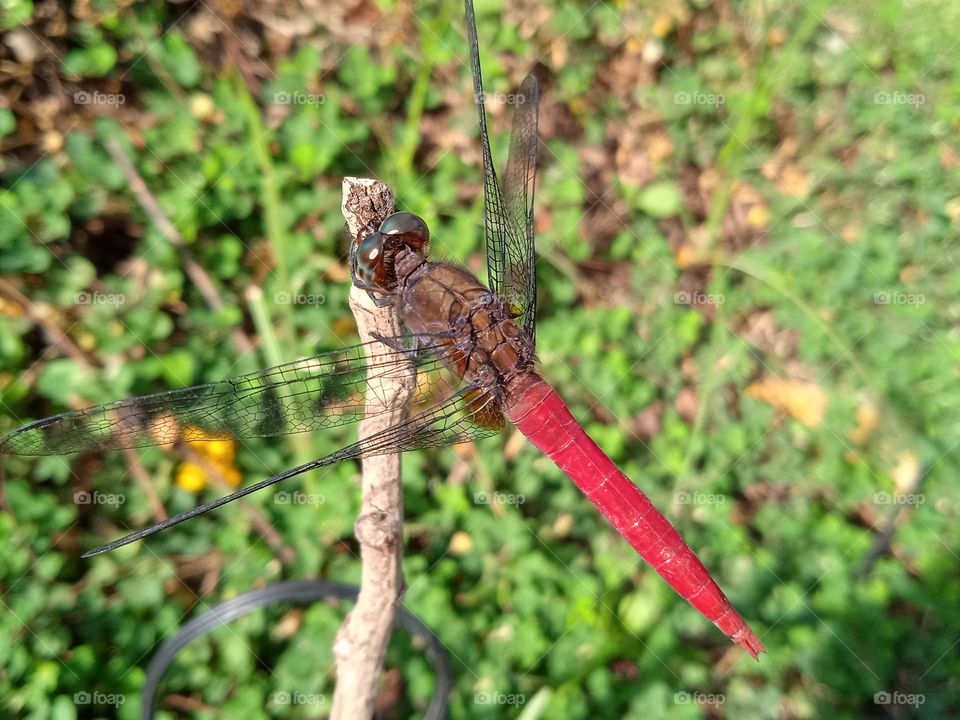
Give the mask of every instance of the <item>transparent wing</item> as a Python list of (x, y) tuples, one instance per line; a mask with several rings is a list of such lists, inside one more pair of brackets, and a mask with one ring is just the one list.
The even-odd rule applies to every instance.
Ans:
[(536, 298), (536, 259), (534, 243), (534, 192), (537, 150), (537, 135), (539, 88), (536, 78), (530, 74), (525, 80), (517, 93), (504, 184), (504, 195), (507, 223), (504, 255), (506, 259), (504, 296), (508, 303), (519, 307), (520, 324), (534, 337)]
[(528, 76), (514, 97), (515, 104), (510, 147), (505, 178), (505, 189), (501, 187), (492, 160), (486, 118), (475, 16), (472, 0), (465, 0), (466, 22), (474, 87), (474, 98), (478, 108), (484, 175), (484, 221), (489, 283), (533, 339), (536, 301), (535, 256), (533, 229), (534, 182), (537, 151), (537, 133), (539, 86), (535, 76)]
[(31, 455), (61, 454), (229, 438), (273, 437), (341, 426), (389, 410), (385, 379), (393, 382), (405, 379), (416, 381), (413, 405), (420, 405), (451, 394), (461, 382), (451, 368), (458, 364), (446, 345), (419, 348), (416, 353), (382, 352), (367, 358), (368, 342), (223, 381), (138, 397), (70, 412), (33, 422), (0, 437), (0, 453)]
[(362, 440), (312, 462), (299, 466), (163, 521), (84, 554), (87, 557), (109, 551), (144, 538), (296, 475), (343, 461), (394, 452), (444, 446), (474, 440), (500, 432), (505, 424), (496, 398), (476, 387), (465, 387), (446, 399), (427, 408), (407, 419), (370, 438)]

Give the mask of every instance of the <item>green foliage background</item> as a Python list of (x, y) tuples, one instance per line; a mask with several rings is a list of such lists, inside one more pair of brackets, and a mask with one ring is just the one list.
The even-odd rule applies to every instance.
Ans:
[[(676, 596), (611, 530), (550, 463), (508, 434), (473, 449), (412, 454), (405, 458), (407, 603), (449, 647), (457, 676), (452, 718), (947, 717), (960, 714), (960, 603), (957, 475), (960, 168), (960, 46), (955, 41), (960, 5), (944, 0), (852, 2), (527, 2), (507, 7), (484, 0), (477, 8), (487, 90), (508, 94), (535, 63), (545, 80), (538, 200), (540, 299), (538, 346), (542, 366), (596, 439), (675, 523), (764, 641), (769, 653), (756, 665)], [(343, 175), (376, 176), (394, 186), (399, 204), (429, 221), (437, 254), (482, 272), (479, 156), (460, 4), (374, 3), (352, 6), (324, 2), (297, 37), (289, 5), (93, 1), (68, 8), (27, 0), (1, 0), (2, 50), (12, 62), (13, 33), (27, 33), (38, 53), (24, 73), (0, 76), (0, 269), (0, 429), (86, 404), (219, 379), (352, 343), (340, 200)], [(292, 482), (290, 489), (323, 495), (323, 505), (277, 504), (272, 494), (249, 499), (293, 552), (283, 557), (237, 508), (208, 515), (149, 541), (86, 562), (80, 553), (152, 520), (151, 501), (122, 452), (87, 458), (4, 458), (0, 547), (0, 714), (23, 718), (136, 717), (144, 667), (158, 645), (189, 617), (236, 593), (285, 578), (359, 579), (352, 527), (359, 505), (357, 466), (345, 465)], [(252, 615), (191, 646), (166, 677), (164, 691), (191, 701), (165, 707), (162, 717), (291, 718), (324, 716), (332, 694), (332, 638), (347, 608), (318, 604), (300, 615), (287, 608)], [(117, 137), (227, 304), (212, 312), (185, 275), (178, 251), (149, 223), (103, 145)], [(347, 432), (243, 444), (237, 464), (249, 483), (349, 441)], [(433, 692), (433, 676), (421, 649), (398, 634), (388, 660), (405, 684), (390, 701), (394, 717), (419, 717)], [(803, 381), (800, 406), (827, 400), (822, 418), (806, 425), (745, 390), (772, 377)], [(151, 448), (137, 453), (168, 512), (186, 509), (198, 499), (173, 485), (178, 456)], [(909, 486), (910, 457), (920, 460), (920, 499), (895, 516), (885, 500)], [(890, 547), (862, 578), (857, 570), (890, 522), (896, 525)], [(490, 102), (499, 159), (504, 157), (509, 108)], [(228, 335), (239, 326), (257, 340), (256, 352), (239, 355)], [(122, 504), (77, 505), (75, 492), (122, 495)], [(271, 702), (277, 691), (325, 697), (309, 706)], [(523, 504), (479, 504), (477, 493), (524, 496)], [(123, 696), (120, 705), (77, 703), (77, 693)], [(877, 427), (857, 436), (858, 409), (874, 408)], [(323, 102), (278, 105), (278, 95), (322, 95)], [(283, 293), (313, 297), (311, 304), (274, 303)], [(519, 703), (480, 703), (484, 692)]]

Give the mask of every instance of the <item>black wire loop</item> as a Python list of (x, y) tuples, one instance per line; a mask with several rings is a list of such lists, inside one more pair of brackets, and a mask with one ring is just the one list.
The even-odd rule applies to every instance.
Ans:
[[(337, 582), (312, 580), (291, 580), (277, 583), (233, 597), (188, 622), (171, 638), (164, 643), (149, 664), (141, 697), (141, 720), (153, 720), (155, 714), (156, 696), (162, 676), (181, 650), (194, 640), (210, 633), (219, 627), (249, 614), (268, 605), (284, 602), (311, 603), (327, 599), (356, 600), (359, 590), (356, 586)], [(436, 672), (437, 684), (436, 691), (425, 713), (424, 720), (445, 720), (453, 684), (453, 674), (448, 655), (442, 643), (429, 627), (413, 613), (402, 606), (397, 611), (396, 624), (424, 642), (426, 655)]]

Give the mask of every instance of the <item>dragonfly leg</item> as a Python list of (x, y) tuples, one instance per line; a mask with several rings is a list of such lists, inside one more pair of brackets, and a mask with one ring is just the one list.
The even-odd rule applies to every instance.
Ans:
[(415, 355), (419, 349), (419, 339), (416, 337), (402, 336), (386, 336), (376, 332), (371, 332), (370, 337), (398, 353)]
[(369, 296), (376, 307), (383, 308), (394, 304), (394, 296), (384, 294), (384, 291), (380, 289), (374, 290), (367, 289), (368, 296)]

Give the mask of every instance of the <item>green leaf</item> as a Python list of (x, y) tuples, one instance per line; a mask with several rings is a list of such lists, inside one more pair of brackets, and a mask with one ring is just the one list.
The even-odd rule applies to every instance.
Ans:
[(29, 20), (33, 12), (34, 6), (32, 0), (0, 0), (0, 28), (5, 29), (11, 29)]
[(41, 372), (37, 382), (37, 389), (44, 396), (64, 406), (69, 406), (71, 398), (76, 394), (83, 394), (79, 392), (88, 385), (90, 373), (86, 367), (71, 359), (55, 359), (46, 363)]
[(655, 593), (634, 592), (624, 597), (620, 604), (618, 614), (624, 625), (629, 631), (639, 636), (645, 635), (661, 617), (661, 608), (658, 602), (659, 596)]
[(659, 181), (642, 188), (638, 198), (638, 205), (640, 209), (649, 215), (656, 218), (664, 218), (673, 216), (679, 213), (682, 207), (682, 198), (678, 186), (672, 181)]
[(6, 108), (0, 108), (0, 137), (12, 134), (16, 129), (16, 120), (12, 111)]
[(98, 42), (88, 47), (68, 51), (64, 58), (63, 63), (64, 70), (67, 74), (82, 77), (101, 77), (110, 72), (116, 64), (117, 54), (115, 48), (105, 42)]
[(162, 362), (161, 366), (163, 376), (167, 384), (173, 387), (184, 387), (194, 383), (195, 359), (191, 352), (178, 350), (167, 354), (161, 358)]
[(172, 32), (164, 36), (162, 47), (159, 53), (161, 61), (174, 78), (182, 87), (191, 88), (198, 84), (201, 76), (201, 68), (193, 49), (184, 37), (178, 32)]

